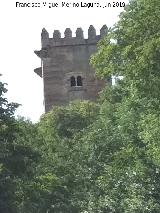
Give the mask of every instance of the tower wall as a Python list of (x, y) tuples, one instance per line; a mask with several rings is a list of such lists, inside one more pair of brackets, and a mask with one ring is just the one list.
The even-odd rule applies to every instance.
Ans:
[[(44, 28), (41, 35), (42, 43), (42, 49), (39, 51), (35, 51), (36, 55), (38, 55), (42, 60), (42, 67), (35, 69), (35, 72), (43, 78), (44, 84), (44, 92), (45, 112), (49, 111), (53, 106), (62, 105), (67, 103), (72, 100), (78, 99), (83, 100), (95, 100), (97, 97), (99, 92), (105, 84), (105, 82), (96, 78), (94, 71), (89, 64), (89, 60), (91, 55), (96, 52), (97, 48), (96, 46), (98, 41), (107, 33), (107, 28), (105, 25), (101, 28), (100, 35), (96, 35), (95, 28), (91, 25), (88, 31), (88, 39), (84, 39), (83, 32), (81, 28), (77, 28), (76, 33), (76, 37), (72, 37), (72, 32), (69, 27), (64, 31), (65, 36), (62, 39), (60, 32), (57, 30), (54, 31), (52, 39), (50, 38), (48, 33)], [(72, 86), (71, 78), (76, 79)], [(82, 81), (78, 83), (78, 77)]]

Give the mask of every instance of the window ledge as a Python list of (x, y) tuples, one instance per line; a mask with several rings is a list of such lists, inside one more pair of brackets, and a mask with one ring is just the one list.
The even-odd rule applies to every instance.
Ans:
[(70, 87), (69, 91), (84, 91), (85, 90), (83, 86), (74, 86)]

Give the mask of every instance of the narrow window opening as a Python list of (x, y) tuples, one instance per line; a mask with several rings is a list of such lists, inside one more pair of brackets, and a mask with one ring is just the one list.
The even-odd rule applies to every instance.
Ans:
[(71, 87), (76, 86), (76, 81), (74, 76), (73, 75), (70, 79)]
[(82, 78), (83, 77), (79, 76), (77, 78), (77, 86), (82, 86)]

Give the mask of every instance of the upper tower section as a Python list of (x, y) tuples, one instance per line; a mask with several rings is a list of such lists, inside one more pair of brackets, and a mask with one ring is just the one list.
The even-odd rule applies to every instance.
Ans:
[[(72, 31), (70, 28), (66, 28), (64, 33), (64, 37), (62, 37), (60, 31), (58, 30), (54, 30), (53, 35), (50, 39), (49, 34), (45, 28), (42, 29), (41, 37), (42, 49), (44, 48), (60, 46), (71, 45), (84, 45), (96, 43), (107, 34), (108, 30), (107, 26), (105, 24), (100, 30), (100, 34), (98, 35), (96, 34), (96, 30), (93, 25), (90, 25), (89, 29), (88, 30), (88, 38), (86, 39), (85, 40), (82, 28), (77, 28), (75, 37), (72, 36)], [(36, 54), (39, 52), (35, 51)], [(39, 53), (38, 56), (40, 56)]]
[(103, 87), (105, 82), (98, 79), (97, 78), (94, 71), (89, 62), (91, 55), (97, 51), (97, 42), (104, 37), (107, 33), (107, 26), (105, 25), (100, 29), (100, 33), (101, 34), (97, 35), (96, 30), (92, 24), (88, 29), (88, 37), (84, 39), (84, 34), (82, 28), (77, 28), (74, 37), (70, 28), (66, 28), (64, 32), (63, 38), (59, 30), (54, 30), (52, 38), (50, 38), (48, 33), (45, 28), (42, 29), (41, 38), (41, 42), (42, 46), (41, 50), (35, 52), (36, 55), (41, 58), (42, 62), (42, 66), (34, 70), (37, 74), (43, 78), (44, 86), (44, 96), (45, 112), (49, 111), (53, 106), (67, 104), (69, 101), (77, 99), (84, 100), (95, 100), (97, 97), (99, 92)]

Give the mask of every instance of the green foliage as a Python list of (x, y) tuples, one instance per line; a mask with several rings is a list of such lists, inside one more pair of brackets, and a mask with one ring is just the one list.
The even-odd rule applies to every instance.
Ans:
[(3, 212), (16, 212), (14, 202), (14, 196), (13, 194), (15, 189), (14, 182), (12, 176), (12, 169), (9, 168), (9, 162), (11, 158), (14, 149), (13, 142), (15, 138), (15, 137), (14, 133), (16, 129), (16, 125), (14, 121), (13, 116), (15, 110), (18, 104), (8, 103), (7, 99), (4, 98), (3, 94), (7, 92), (5, 86), (6, 85), (1, 82), (0, 83), (0, 144), (0, 163), (1, 167), (0, 176), (0, 211)]
[(160, 8), (160, 4), (158, 0), (145, 0), (147, 1), (139, 0), (132, 0), (129, 5), (125, 9), (125, 11), (121, 14), (119, 22), (115, 26), (114, 28), (110, 30), (109, 35), (105, 39), (100, 42), (99, 46), (99, 50), (96, 56), (92, 57), (92, 63), (96, 69), (98, 74), (102, 76), (108, 76), (113, 75), (120, 76), (124, 76), (125, 80), (132, 92), (137, 93), (137, 90), (141, 92), (140, 94), (144, 96), (147, 94), (150, 97), (159, 97), (159, 90), (158, 90), (160, 75), (159, 68), (160, 70), (160, 39), (159, 35), (160, 31), (160, 27), (158, 23), (160, 22), (160, 18), (159, 14)]
[[(18, 183), (23, 182), (23, 185), (30, 180), (33, 175), (34, 165), (37, 159), (38, 155), (27, 142), (22, 143), (21, 139), (24, 138), (19, 136), (25, 133), (21, 131), (20, 124), (19, 122), (15, 120), (14, 115), (15, 111), (19, 104), (12, 103), (8, 103), (8, 102), (4, 95), (7, 91), (4, 84), (0, 81), (0, 163), (1, 167), (0, 174), (0, 212), (9, 213), (17, 213), (19, 208), (20, 202), (19, 198), (23, 199), (20, 194), (20, 189), (22, 186)], [(27, 138), (31, 137), (31, 135), (27, 134)]]
[(74, 102), (65, 107), (59, 107), (55, 108), (47, 114), (43, 116), (38, 126), (38, 130), (41, 143), (39, 147), (42, 151), (42, 155), (44, 159), (45, 166), (51, 173), (55, 175), (58, 181), (58, 185), (52, 191), (49, 202), (49, 212), (80, 212), (84, 207), (84, 203), (86, 204), (87, 196), (86, 198), (87, 192), (88, 182), (85, 178), (86, 174), (85, 164), (84, 163), (87, 158), (87, 151), (86, 144), (81, 141), (82, 136), (88, 127), (95, 121), (99, 106), (96, 104), (92, 103), (85, 101), (87, 102)]
[(119, 80), (114, 86), (107, 86), (101, 93), (99, 103), (95, 104), (88, 101), (80, 102), (73, 102), (63, 107), (56, 107), (48, 113), (42, 116), (40, 122), (34, 124), (22, 118), (16, 120), (13, 115), (17, 105), (7, 101), (2, 95), (6, 91), (4, 84), (0, 83), (0, 177), (0, 212), (9, 213), (101, 213), (160, 213), (160, 101), (160, 4), (159, 0), (132, 0), (121, 15), (119, 21), (109, 33), (99, 44), (98, 52), (93, 56), (91, 61), (99, 76), (106, 79), (112, 75), (123, 76), (123, 80)]
[[(103, 135), (103, 149), (96, 149), (94, 156), (97, 152), (99, 156), (104, 156), (97, 163), (94, 159), (95, 163), (103, 165), (101, 171), (95, 181), (95, 185), (100, 189), (101, 193), (98, 198), (96, 196), (92, 196), (93, 201), (96, 200), (96, 204), (91, 203), (90, 208), (95, 211), (104, 212), (159, 212), (160, 207), (159, 198), (160, 194), (159, 187), (159, 163), (160, 151), (159, 141), (160, 99), (160, 59), (160, 39), (159, 41), (160, 29), (158, 25), (160, 18), (160, 2), (157, 0), (150, 1), (132, 0), (120, 17), (119, 21), (114, 28), (110, 30), (109, 35), (99, 43), (99, 50), (96, 55), (92, 57), (92, 63), (96, 69), (98, 74), (104, 77), (112, 75), (119, 76), (123, 76), (122, 83), (118, 84), (109, 90), (103, 91), (102, 96), (103, 104), (101, 108), (104, 112), (100, 118), (99, 123), (95, 130), (100, 129), (99, 134), (95, 134), (98, 138)], [(94, 138), (96, 144), (102, 140), (97, 140), (92, 136), (92, 143)], [(110, 146), (111, 140), (115, 147)], [(101, 125), (102, 119), (105, 124)], [(111, 116), (110, 109), (112, 109), (112, 114)], [(109, 110), (106, 109), (109, 105)]]

